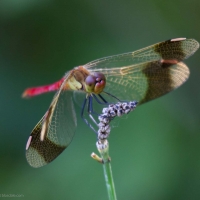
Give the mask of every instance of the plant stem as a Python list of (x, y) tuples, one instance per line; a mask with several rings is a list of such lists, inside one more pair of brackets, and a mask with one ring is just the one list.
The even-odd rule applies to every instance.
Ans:
[(112, 172), (111, 164), (110, 160), (111, 162), (109, 155), (109, 148), (107, 140), (104, 140), (102, 146), (102, 142), (100, 146), (97, 145), (97, 147), (101, 155), (103, 162), (104, 177), (105, 177), (106, 186), (108, 193), (109, 200), (117, 200), (115, 189), (113, 177)]
[(117, 200), (115, 189), (113, 177), (112, 172), (111, 163), (109, 162), (103, 164), (104, 175), (106, 183), (107, 190), (108, 192), (109, 200)]

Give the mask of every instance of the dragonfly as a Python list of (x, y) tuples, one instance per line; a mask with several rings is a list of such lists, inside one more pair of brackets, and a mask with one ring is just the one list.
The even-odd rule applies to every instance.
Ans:
[(44, 166), (52, 161), (69, 146), (74, 136), (77, 125), (77, 121), (75, 107), (75, 102), (82, 103), (82, 107), (80, 111), (80, 115), (87, 125), (95, 131), (93, 127), (85, 117), (88, 114), (92, 119), (92, 114), (96, 112), (93, 107), (94, 101), (99, 105), (105, 105), (113, 101), (130, 101), (135, 100), (140, 105), (159, 97), (181, 86), (188, 78), (190, 73), (188, 67), (182, 61), (195, 53), (199, 47), (199, 43), (195, 39), (175, 38), (146, 47), (136, 51), (102, 58), (74, 68), (66, 73), (60, 80), (51, 84), (43, 86), (29, 88), (24, 91), (22, 97), (31, 97), (51, 91), (57, 91), (47, 111), (42, 118), (37, 124), (32, 131), (26, 145), (26, 159), (31, 166), (36, 168)]

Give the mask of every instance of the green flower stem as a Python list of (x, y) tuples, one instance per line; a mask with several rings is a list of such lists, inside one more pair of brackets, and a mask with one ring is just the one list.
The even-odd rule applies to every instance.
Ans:
[(117, 200), (115, 189), (113, 177), (112, 172), (111, 164), (109, 154), (109, 146), (107, 140), (102, 140), (104, 141), (99, 141), (102, 143), (97, 142), (97, 147), (101, 155), (103, 164), (104, 175), (107, 189), (108, 193), (109, 200)]
[(115, 189), (113, 177), (112, 172), (111, 164), (112, 163), (108, 162), (103, 164), (104, 174), (105, 179), (106, 183), (107, 190), (108, 192), (109, 200), (115, 200), (117, 199)]

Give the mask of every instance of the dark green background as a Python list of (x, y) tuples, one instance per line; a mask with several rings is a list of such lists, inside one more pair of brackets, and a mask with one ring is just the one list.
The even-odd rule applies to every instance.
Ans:
[[(27, 100), (20, 98), (24, 89), (31, 86), (47, 84), (60, 79), (66, 72), (74, 67), (102, 57), (132, 51), (170, 38), (181, 37), (194, 38), (200, 41), (200, 0), (153, 1), (141, 0), (96, 1), (92, 0), (80, 1), (56, 0), (0, 0), (0, 7), (0, 160), (0, 194), (23, 194), (25, 199), (68, 199), (72, 200), (89, 199), (107, 200), (107, 193), (104, 181), (102, 166), (90, 158), (90, 154), (97, 151), (95, 146), (96, 138), (92, 131), (78, 117), (78, 127), (74, 140), (68, 149), (52, 163), (42, 168), (36, 169), (30, 167), (27, 163), (25, 157), (25, 145), (32, 129), (46, 111), (53, 97), (53, 93), (40, 96)], [(126, 120), (122, 120), (117, 128), (113, 129), (109, 138), (113, 171), (118, 199), (136, 200), (189, 200), (200, 199), (200, 68), (200, 50), (186, 62), (191, 70), (190, 79), (179, 89), (163, 97), (137, 108)]]

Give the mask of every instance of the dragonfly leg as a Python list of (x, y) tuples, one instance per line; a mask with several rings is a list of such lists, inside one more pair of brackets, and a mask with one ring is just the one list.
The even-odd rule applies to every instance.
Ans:
[(102, 95), (98, 94), (98, 95), (102, 100), (104, 103), (104, 104), (108, 104), (108, 102), (104, 99)]
[[(108, 105), (111, 104), (104, 99), (106, 98), (103, 98), (99, 93), (98, 95), (103, 102), (102, 102), (98, 99), (96, 95), (93, 94), (92, 97), (94, 97), (97, 102), (102, 105)], [(110, 121), (112, 118), (113, 117), (104, 116), (104, 118), (108, 118)], [(98, 115), (99, 116), (101, 115), (99, 114), (98, 114), (93, 111), (93, 106), (92, 109), (91, 109), (93, 113)], [(104, 109), (101, 111), (104, 112)]]
[[(84, 116), (84, 112), (88, 98), (89, 97), (86, 97), (83, 103), (81, 113), (81, 117), (86, 124), (97, 134), (97, 132), (94, 128), (88, 121)], [(97, 124), (95, 120), (93, 121), (93, 116), (92, 118), (90, 117), (94, 123)], [(90, 101), (89, 99), (88, 106)], [(91, 115), (90, 113), (89, 116)], [(88, 109), (89, 111), (89, 108)]]
[(99, 100), (95, 94), (93, 94), (92, 97), (94, 97), (95, 100), (100, 104), (104, 105), (108, 105), (109, 104), (99, 93), (98, 95), (102, 101)]
[(104, 93), (118, 100), (118, 101), (123, 102), (115, 96), (107, 92), (103, 91), (103, 93)]
[(95, 111), (94, 113), (93, 106), (93, 100), (92, 102), (93, 98), (92, 96), (89, 96), (88, 106), (88, 110), (89, 116), (94, 123), (95, 124), (98, 126), (98, 124), (94, 118), (93, 118), (92, 114), (95, 114), (99, 116)]
[[(88, 112), (89, 116), (93, 122), (98, 128), (97, 137), (97, 141), (99, 138), (99, 134), (101, 134), (105, 132), (106, 129), (106, 132), (109, 127), (107, 124), (106, 128), (107, 127), (105, 130), (105, 125), (106, 124), (102, 123), (102, 121), (106, 121), (102, 119), (103, 118), (105, 118), (103, 117), (107, 118), (106, 122), (108, 119), (109, 117), (105, 116), (107, 115), (102, 116), (104, 115), (100, 115), (98, 114), (98, 119), (100, 123), (98, 124), (92, 115), (93, 114), (97, 114), (95, 111), (94, 113), (93, 106), (93, 96), (91, 95), (89, 96), (88, 107)], [(106, 100), (103, 101), (106, 102)], [(100, 122), (100, 118), (101, 120)]]
[(93, 108), (93, 96), (89, 96), (88, 107), (88, 113), (91, 114), (100, 115), (94, 111)]
[(99, 104), (104, 105), (109, 105), (109, 104), (100, 94), (98, 95), (103, 102), (100, 101), (94, 93), (91, 97), (90, 95), (88, 107), (88, 113), (93, 114), (100, 116), (100, 114), (96, 113), (93, 109), (93, 101), (92, 103), (93, 98), (94, 96), (94, 98)]

